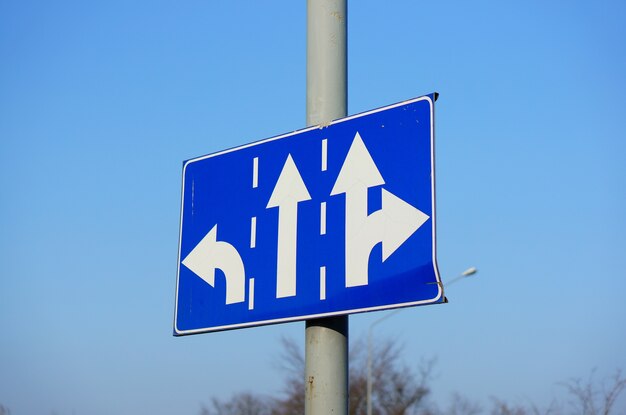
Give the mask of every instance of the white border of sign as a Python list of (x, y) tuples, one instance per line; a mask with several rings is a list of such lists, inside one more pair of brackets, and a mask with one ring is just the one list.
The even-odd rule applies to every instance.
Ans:
[(425, 100), (429, 102), (431, 109), (430, 113), (431, 117), (431, 157), (432, 223), (432, 245), (434, 271), (437, 279), (438, 292), (435, 298), (411, 302), (333, 312), (257, 321), (221, 326), (189, 330), (177, 330), (178, 295), (181, 249), (183, 221), (185, 173), (187, 165), (191, 163), (273, 141), (321, 128), (326, 128), (318, 125), (240, 146), (185, 161), (183, 168), (181, 199), (181, 205), (177, 267), (176, 289), (174, 323), (174, 335), (178, 336), (220, 331), (305, 320), (326, 317), (399, 308), (433, 303), (439, 300), (443, 294), (443, 289), (436, 259), (436, 220), (434, 146), (434, 103), (430, 96), (424, 96), (412, 99), (332, 121), (329, 126), (401, 106)]

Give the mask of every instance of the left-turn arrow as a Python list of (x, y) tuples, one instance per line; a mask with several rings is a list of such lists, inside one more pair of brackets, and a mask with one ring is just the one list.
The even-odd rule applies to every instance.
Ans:
[(243, 262), (238, 252), (234, 246), (224, 241), (217, 241), (217, 223), (198, 244), (186, 257), (181, 263), (214, 288), (215, 282), (215, 270), (220, 269), (224, 273), (226, 281), (226, 304), (238, 303), (245, 301), (245, 271)]

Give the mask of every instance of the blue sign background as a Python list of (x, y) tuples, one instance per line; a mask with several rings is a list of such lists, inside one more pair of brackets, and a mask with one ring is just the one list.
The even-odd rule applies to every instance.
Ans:
[[(183, 167), (183, 188), (174, 334), (180, 335), (404, 306), (442, 302), (443, 297), (435, 258), (433, 136), (434, 96), (427, 96), (339, 120), (324, 128), (314, 127), (214, 154), (186, 161)], [(369, 258), (369, 278), (367, 286), (345, 287), (345, 236), (346, 194), (330, 195), (357, 131), (386, 183), (368, 189), (368, 215), (381, 209), (381, 187), (428, 215), (429, 219), (383, 262), (381, 242), (374, 246)], [(266, 208), (286, 160), (291, 155), (312, 199), (298, 203), (297, 217), (296, 296), (276, 298), (276, 284), (279, 208)], [(217, 223), (217, 241), (225, 241), (235, 247), (245, 265), (246, 283), (246, 301), (225, 305), (226, 280), (220, 268), (215, 271), (215, 285), (211, 286), (181, 263)], [(320, 234), (321, 202), (326, 202), (326, 234)], [(326, 267), (325, 299), (320, 299), (320, 269)], [(327, 169), (321, 170), (322, 142), (325, 138), (327, 145)], [(255, 278), (253, 306), (250, 310), (248, 278)], [(256, 217), (256, 243), (251, 247), (251, 217)], [(257, 186), (253, 187), (253, 161), (258, 157)]]

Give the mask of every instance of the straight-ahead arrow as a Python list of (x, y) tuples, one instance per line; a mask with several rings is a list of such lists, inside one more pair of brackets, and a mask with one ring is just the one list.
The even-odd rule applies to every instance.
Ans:
[(368, 285), (368, 265), (370, 253), (376, 244), (382, 241), (382, 261), (385, 261), (430, 217), (383, 188), (381, 209), (368, 215), (368, 188), (385, 184), (384, 180), (361, 137), (357, 132), (330, 195), (346, 194), (345, 222), (345, 287)]
[(297, 230), (298, 203), (312, 199), (290, 153), (289, 154), (281, 172), (266, 208), (278, 207), (278, 239), (277, 262), (277, 279), (276, 298), (296, 296), (296, 274)]
[(372, 243), (382, 233), (382, 229), (373, 229), (379, 225), (377, 221), (368, 221), (368, 188), (385, 184), (384, 180), (367, 149), (359, 133), (357, 132), (331, 192), (331, 196), (345, 193), (346, 197), (345, 208), (345, 282), (347, 287), (367, 285), (368, 281), (368, 262), (369, 254), (376, 242)]

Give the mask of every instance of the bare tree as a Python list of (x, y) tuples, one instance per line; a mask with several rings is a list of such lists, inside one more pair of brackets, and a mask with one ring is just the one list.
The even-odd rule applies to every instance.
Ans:
[[(417, 371), (401, 362), (401, 348), (394, 341), (385, 341), (374, 346), (372, 357), (372, 413), (380, 415), (404, 415), (413, 413), (425, 405), (425, 399), (430, 392), (428, 385), (430, 381), (435, 360), (424, 360), (419, 363)], [(363, 352), (364, 348), (359, 347), (357, 342), (357, 350), (352, 361), (353, 369), (351, 379), (353, 386), (350, 391), (354, 396), (351, 400), (353, 404), (349, 410), (352, 415), (366, 413), (361, 405), (357, 405), (355, 401), (366, 404), (367, 391), (360, 386), (367, 384), (366, 362), (368, 357)]]
[(200, 414), (203, 415), (272, 415), (272, 405), (270, 401), (252, 393), (245, 392), (236, 394), (227, 401), (223, 402), (215, 398), (212, 399), (212, 405), (209, 407), (202, 406)]
[(598, 387), (594, 382), (595, 370), (593, 370), (586, 382), (577, 377), (562, 384), (573, 397), (573, 401), (570, 402), (575, 412), (582, 415), (610, 415), (616, 400), (626, 387), (626, 378), (622, 376), (622, 369), (617, 369), (614, 374), (604, 381)]
[[(426, 410), (425, 399), (430, 392), (428, 385), (435, 360), (422, 361), (416, 371), (401, 363), (399, 346), (391, 340), (375, 345), (373, 352), (372, 365), (373, 382), (372, 399), (373, 415), (404, 415), (415, 414), (420, 408)], [(304, 357), (298, 345), (292, 340), (282, 339), (282, 355), (278, 366), (286, 374), (284, 390), (280, 397), (271, 399), (248, 393), (239, 393), (224, 402), (214, 398), (209, 407), (203, 406), (200, 415), (291, 415), (304, 413), (305, 386), (304, 381)], [(366, 414), (367, 376), (366, 362), (368, 357), (362, 341), (355, 343), (350, 352), (349, 397), (349, 415)]]
[(524, 406), (514, 405), (507, 403), (496, 398), (492, 398), (493, 404), (491, 415), (529, 415), (530, 413)]
[(281, 340), (283, 349), (278, 366), (286, 375), (284, 390), (281, 398), (275, 400), (272, 415), (287, 415), (304, 413), (305, 399), (305, 385), (304, 380), (305, 362), (304, 357), (296, 343), (292, 339), (282, 338)]
[[(373, 414), (380, 415), (407, 415), (418, 408), (430, 391), (427, 385), (430, 379), (434, 361), (422, 362), (417, 372), (400, 362), (400, 347), (392, 341), (387, 341), (376, 345), (373, 350), (372, 369), (373, 386), (372, 393), (372, 400)], [(276, 402), (273, 415), (299, 414), (304, 412), (304, 394), (305, 388), (303, 376), (304, 370), (304, 358), (299, 348), (293, 341), (283, 339), (283, 355), (281, 367), (287, 372), (287, 382), (284, 397)], [(363, 340), (354, 344), (350, 351), (349, 396), (349, 415), (366, 414), (367, 378), (367, 355)]]
[(446, 415), (478, 415), (482, 413), (482, 409), (481, 406), (458, 393), (453, 393), (448, 409), (445, 412)]
[[(594, 379), (595, 375), (594, 369), (587, 380), (583, 380), (579, 378), (574, 378), (559, 385), (566, 388), (572, 398), (570, 402), (571, 412), (572, 415), (609, 415), (613, 414), (614, 405), (617, 399), (626, 388), (626, 379), (622, 374), (621, 370), (617, 369), (614, 374), (598, 384)], [(512, 405), (497, 399), (493, 399), (493, 407), (491, 415), (557, 415), (565, 413), (557, 402), (553, 401), (547, 408), (543, 410), (531, 403), (528, 405)]]
[(543, 409), (532, 402), (526, 404), (514, 405), (492, 397), (492, 407), (491, 414), (494, 415), (558, 415), (562, 413), (558, 404), (556, 401), (552, 401), (549, 406)]
[(11, 413), (9, 409), (3, 405), (0, 404), (0, 415), (10, 415)]
[[(372, 359), (372, 412), (376, 415), (475, 415), (486, 413), (493, 415), (557, 415), (566, 414), (556, 400), (543, 410), (531, 402), (519, 405), (492, 398), (491, 411), (483, 411), (479, 405), (458, 394), (453, 394), (451, 402), (445, 410), (440, 410), (428, 401), (434, 360), (423, 360), (414, 367), (409, 366), (401, 360), (401, 347), (395, 342), (388, 340), (374, 344)], [(303, 414), (305, 401), (304, 357), (300, 347), (292, 340), (282, 339), (282, 350), (278, 366), (286, 375), (284, 389), (280, 396), (271, 398), (251, 393), (238, 393), (225, 402), (213, 398), (209, 407), (202, 407), (200, 415), (284, 415)], [(613, 375), (599, 384), (594, 381), (595, 370), (586, 381), (576, 378), (562, 383), (572, 398), (571, 403), (571, 415), (614, 415), (615, 402), (626, 388), (626, 378), (618, 368)], [(358, 341), (350, 349), (349, 393), (349, 415), (361, 415), (367, 412), (367, 348), (364, 341)], [(9, 410), (0, 405), (0, 415), (10, 415)]]

